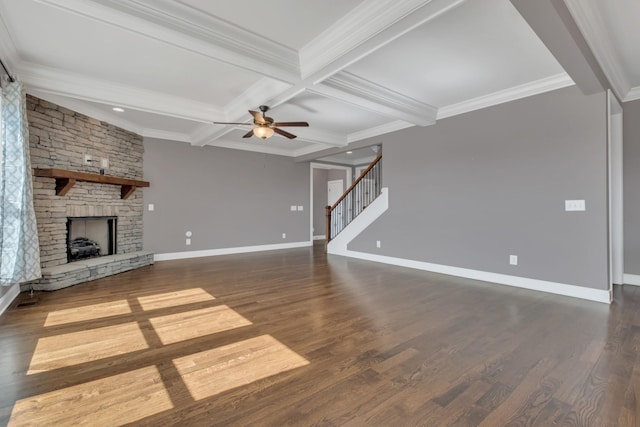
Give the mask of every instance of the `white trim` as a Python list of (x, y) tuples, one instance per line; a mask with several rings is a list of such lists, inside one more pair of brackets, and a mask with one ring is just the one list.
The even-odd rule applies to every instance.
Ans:
[[(313, 178), (313, 169), (340, 169), (346, 171), (347, 179), (347, 185), (353, 181), (352, 171), (351, 167), (310, 162), (310, 202), (309, 204), (310, 208), (309, 210), (310, 224), (309, 228), (310, 232), (310, 239), (314, 240), (314, 234), (313, 236), (314, 228), (314, 222), (313, 218), (314, 206), (313, 202), (314, 198), (314, 194), (313, 189), (314, 185)], [(322, 238), (326, 239), (326, 235)]]
[(329, 98), (355, 105), (362, 108), (420, 126), (425, 126), (434, 124), (436, 120), (437, 108), (404, 95), (372, 82), (345, 71), (342, 71), (328, 78), (321, 83), (313, 87), (312, 91), (319, 93)]
[(326, 235), (314, 235), (313, 238), (314, 241), (321, 240), (326, 240)]
[(602, 290), (541, 280), (462, 268), (398, 258), (353, 251), (348, 251), (344, 256), (393, 265), (454, 276), (538, 291), (584, 299), (609, 304), (612, 300), (612, 293), (608, 290)]
[(623, 100), (623, 102), (627, 102), (636, 100), (640, 99), (640, 86), (638, 86), (631, 89)]
[(620, 98), (625, 100), (629, 94), (631, 87), (624, 69), (621, 65), (622, 63), (616, 54), (617, 50), (610, 37), (605, 25), (601, 19), (601, 13), (593, 9), (586, 0), (565, 0), (565, 3), (573, 19), (577, 25), (584, 38), (610, 83), (614, 91)]
[(350, 143), (365, 139), (370, 138), (404, 129), (415, 126), (414, 124), (399, 120), (394, 121), (352, 133), (347, 136), (348, 143)]
[(204, 250), (179, 252), (159, 254), (154, 254), (154, 261), (164, 261), (214, 256), (247, 253), (254, 252), (269, 251), (295, 248), (308, 247), (312, 246), (312, 241), (305, 241), (303, 242), (298, 242), (279, 244), (274, 244), (251, 246), (227, 248)]
[(358, 5), (329, 28), (306, 45), (299, 51), (302, 79), (311, 79), (316, 83), (355, 62), (361, 58), (463, 2), (463, 0), (369, 0)]
[(26, 87), (28, 92), (36, 90), (40, 93), (46, 93), (79, 99), (103, 104), (116, 105), (141, 111), (195, 121), (210, 123), (212, 117), (219, 117), (224, 115), (224, 111), (209, 104), (180, 97), (120, 84), (67, 71), (26, 62), (22, 62), (15, 72), (19, 74)]
[(611, 288), (614, 284), (622, 284), (624, 280), (624, 234), (623, 230), (624, 224), (623, 179), (623, 120), (622, 107), (611, 90), (607, 90), (607, 169), (608, 175), (607, 179), (608, 189), (607, 197), (608, 201), (608, 220), (609, 282)]
[(640, 286), (640, 275), (633, 274), (629, 274), (625, 273), (623, 277), (624, 277), (624, 285), (627, 285)]
[(9, 287), (8, 292), (3, 295), (0, 299), (0, 315), (2, 315), (20, 293), (20, 288), (19, 284), (14, 284)]
[(574, 85), (575, 84), (571, 78), (567, 73), (561, 73), (556, 75), (482, 96), (444, 107), (440, 108), (438, 112), (437, 119), (441, 119), (481, 109), (547, 92)]
[(358, 215), (334, 238), (327, 244), (327, 253), (332, 254), (348, 256), (347, 245), (378, 218), (388, 209), (389, 202), (388, 188), (381, 188), (381, 194)]

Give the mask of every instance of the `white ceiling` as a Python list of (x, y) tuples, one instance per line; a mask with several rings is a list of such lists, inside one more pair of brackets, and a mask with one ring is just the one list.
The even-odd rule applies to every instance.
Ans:
[[(438, 119), (573, 84), (568, 76), (508, 0), (262, 0), (140, 0), (123, 2), (111, 0), (0, 0), (0, 56), (25, 84), (29, 93), (149, 137), (293, 156), (300, 156), (411, 126), (431, 125)], [(600, 61), (607, 48), (616, 47), (605, 56), (613, 71), (602, 65), (606, 73), (620, 75), (617, 93), (623, 99), (640, 87), (640, 66), (634, 54), (640, 40), (627, 36), (635, 21), (628, 12), (640, 8), (634, 0), (603, 2), (596, 0), (565, 0)], [(269, 115), (279, 121), (309, 121), (310, 128), (286, 128), (299, 136), (293, 142), (277, 135), (265, 141), (242, 137), (250, 127), (213, 125), (213, 121), (246, 122), (250, 117), (246, 110), (265, 104), (272, 107)], [(586, 28), (618, 28), (603, 38), (597, 30), (587, 33)], [(127, 109), (123, 114), (111, 111), (114, 105)]]

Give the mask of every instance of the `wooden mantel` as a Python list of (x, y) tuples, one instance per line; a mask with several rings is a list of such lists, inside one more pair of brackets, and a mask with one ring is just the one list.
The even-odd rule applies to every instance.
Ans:
[(55, 178), (56, 182), (56, 195), (63, 196), (70, 190), (77, 181), (88, 182), (121, 186), (121, 198), (126, 199), (139, 187), (149, 187), (150, 183), (146, 181), (135, 180), (91, 173), (82, 172), (58, 169), (40, 169), (37, 168), (33, 170), (35, 176), (42, 177)]

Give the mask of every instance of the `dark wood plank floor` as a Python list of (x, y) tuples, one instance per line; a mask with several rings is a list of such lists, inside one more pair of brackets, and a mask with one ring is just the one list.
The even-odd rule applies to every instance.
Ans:
[[(36, 304), (11, 307), (0, 319), (0, 425), (114, 425), (130, 423), (135, 425), (346, 426), (640, 426), (640, 287), (617, 287), (612, 306), (344, 258), (327, 256), (316, 248), (161, 262), (148, 267), (55, 292), (36, 294)], [(29, 303), (29, 295), (21, 294), (19, 301)]]

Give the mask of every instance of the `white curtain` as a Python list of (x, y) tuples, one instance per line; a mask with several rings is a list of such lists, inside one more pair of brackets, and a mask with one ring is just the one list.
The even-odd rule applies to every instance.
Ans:
[(0, 161), (2, 169), (0, 176), (0, 285), (7, 286), (17, 283), (27, 282), (41, 277), (39, 245), (33, 200), (32, 177), (29, 152), (29, 141), (26, 111), (26, 100), (20, 81), (10, 82), (3, 77), (0, 109), (1, 113), (1, 130), (0, 134), (1, 150)]

